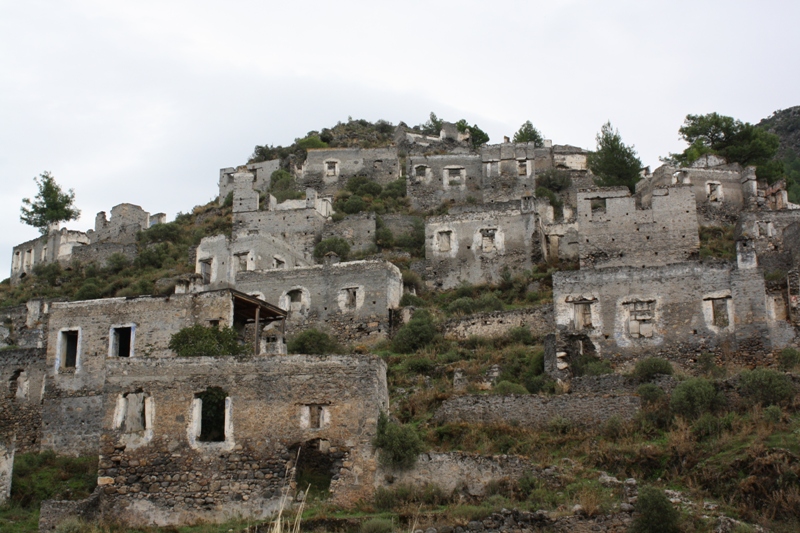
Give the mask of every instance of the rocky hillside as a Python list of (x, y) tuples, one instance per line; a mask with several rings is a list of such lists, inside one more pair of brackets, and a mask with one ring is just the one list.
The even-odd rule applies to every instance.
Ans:
[(800, 106), (795, 106), (787, 109), (776, 111), (773, 115), (760, 121), (757, 125), (766, 130), (779, 136), (780, 140), (780, 155), (785, 156), (791, 153), (795, 155), (800, 154)]

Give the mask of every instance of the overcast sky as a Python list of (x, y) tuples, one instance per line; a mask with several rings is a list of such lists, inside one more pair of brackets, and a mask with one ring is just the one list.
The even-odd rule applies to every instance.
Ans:
[(592, 149), (600, 126), (609, 119), (628, 144), (634, 144), (645, 165), (658, 166), (658, 157), (684, 148), (677, 131), (687, 113), (720, 112), (752, 123), (800, 102), (800, 31), (800, 2), (785, 1), (518, 1), (325, 1), (202, 1), (0, 0), (0, 273), (0, 280), (9, 274), (12, 246), (38, 236), (37, 231), (18, 222), (21, 199), (37, 194), (33, 178), (47, 169), (64, 188), (74, 188), (82, 217), (67, 226), (84, 231), (93, 227), (95, 214), (123, 202), (136, 203), (151, 213), (166, 212), (169, 219), (216, 196), (219, 168), (244, 164), (256, 144), (288, 144), (307, 132), (353, 118), (424, 123), (431, 110), (446, 120), (468, 119), (499, 142), (528, 119), (556, 144), (570, 144)]

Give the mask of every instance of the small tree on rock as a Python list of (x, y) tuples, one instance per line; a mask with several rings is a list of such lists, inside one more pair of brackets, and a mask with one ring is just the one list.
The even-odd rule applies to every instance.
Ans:
[(544, 146), (544, 140), (541, 133), (532, 125), (531, 121), (526, 121), (514, 135), (513, 140), (514, 143), (522, 143), (533, 142), (535, 147), (539, 148)]
[(49, 227), (53, 224), (77, 219), (80, 215), (80, 210), (74, 207), (75, 194), (72, 189), (64, 193), (50, 172), (45, 171), (38, 177), (33, 178), (40, 190), (34, 199), (24, 198), (22, 202), (20, 220), (24, 223), (39, 229), (40, 233), (44, 235), (48, 233)]
[(639, 180), (642, 164), (633, 146), (628, 146), (623, 143), (618, 130), (614, 129), (609, 121), (601, 127), (601, 132), (596, 136), (597, 148), (595, 152), (589, 155), (588, 162), (589, 168), (595, 176), (595, 182), (601, 186), (626, 186), (634, 193), (635, 185)]

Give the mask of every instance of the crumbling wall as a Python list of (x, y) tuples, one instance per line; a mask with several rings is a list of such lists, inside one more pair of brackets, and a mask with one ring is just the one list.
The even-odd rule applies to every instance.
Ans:
[(441, 289), (453, 288), (461, 283), (495, 283), (500, 281), (502, 273), (506, 268), (512, 273), (519, 273), (532, 267), (531, 259), (534, 247), (538, 244), (536, 237), (535, 213), (522, 209), (520, 202), (481, 205), (459, 213), (427, 218), (425, 230), (426, 236), (426, 264), (424, 276), (430, 286)]
[(15, 442), (15, 448), (20, 453), (39, 452), (42, 437), (42, 403), (46, 371), (45, 354), (44, 349), (34, 348), (6, 348), (2, 353), (0, 360), (0, 442)]
[(401, 177), (401, 170), (397, 150), (394, 146), (385, 148), (337, 148), (308, 150), (307, 158), (302, 168), (300, 177), (298, 181), (304, 186), (313, 188), (322, 194), (330, 195), (345, 187), (348, 179), (355, 176), (364, 176), (380, 184), (385, 185)]
[(637, 209), (636, 201), (625, 187), (606, 188), (580, 191), (578, 195), (577, 216), (579, 238), (578, 242), (581, 267), (648, 266), (664, 265), (688, 260), (699, 248), (699, 228), (696, 216), (694, 195), (689, 187), (677, 186), (654, 190), (650, 209)]
[(497, 337), (507, 334), (510, 329), (521, 327), (527, 327), (535, 337), (542, 337), (553, 331), (555, 324), (553, 318), (553, 304), (546, 304), (536, 307), (507, 311), (498, 311), (481, 313), (464, 317), (453, 318), (443, 323), (441, 328), (444, 336), (449, 339), (464, 340), (472, 336)]
[(96, 217), (95, 230), (90, 230), (87, 234), (92, 244), (104, 242), (110, 242), (118, 244), (135, 244), (137, 232), (148, 229), (151, 225), (150, 214), (137, 205), (125, 203), (112, 207), (110, 220), (106, 220), (106, 212), (99, 212)]
[(339, 221), (329, 220), (324, 227), (321, 237), (323, 240), (328, 238), (339, 237), (345, 239), (350, 246), (351, 253), (359, 253), (373, 250), (375, 246), (376, 218), (374, 213), (361, 213), (354, 215), (350, 215)]
[(10, 496), (12, 482), (13, 466), (15, 450), (13, 440), (5, 440), (0, 436), (0, 505), (4, 505)]
[(413, 156), (408, 157), (407, 182), (407, 195), (413, 208), (417, 210), (430, 210), (438, 207), (443, 203), (465, 203), (470, 197), (476, 202), (481, 201), (483, 194), (481, 187), (483, 182), (483, 168), (482, 159), (479, 154), (466, 154), (457, 154)]
[(12, 251), (11, 272), (10, 280), (12, 284), (18, 283), (21, 279), (31, 274), (35, 265), (58, 262), (63, 266), (69, 265), (73, 256), (73, 252), (90, 243), (89, 238), (86, 233), (68, 230), (63, 228), (50, 231), (48, 234), (15, 246)]
[(109, 258), (113, 255), (120, 254), (126, 257), (129, 261), (133, 261), (138, 255), (138, 246), (135, 244), (124, 244), (109, 242), (100, 242), (74, 248), (72, 252), (72, 258), (83, 264), (94, 262), (101, 267), (107, 266)]
[(492, 482), (516, 480), (526, 475), (541, 475), (540, 468), (532, 464), (529, 458), (513, 455), (488, 456), (461, 452), (428, 452), (419, 455), (413, 468), (400, 471), (391, 470), (384, 473), (383, 480), (391, 479), (389, 486), (412, 486), (422, 488), (433, 483), (448, 494), (462, 490), (466, 495), (474, 497), (486, 496), (486, 488)]
[(399, 307), (399, 302), (402, 295), (402, 275), (397, 267), (385, 261), (354, 261), (350, 262), (282, 270), (238, 272), (236, 282), (236, 289), (277, 304), (281, 308), (290, 312), (287, 318), (287, 334), (292, 335), (311, 327), (326, 329), (343, 341), (383, 337), (389, 333), (392, 312)]
[[(272, 173), (280, 169), (280, 160), (277, 159), (268, 161), (253, 163), (245, 165), (245, 169), (254, 176), (251, 188), (261, 192), (267, 192), (269, 188)], [(219, 176), (219, 204), (222, 205), (229, 194), (236, 188), (234, 175), (238, 169), (231, 167), (220, 169)]]
[(741, 213), (735, 231), (735, 239), (746, 239), (752, 242), (758, 259), (758, 264), (768, 273), (779, 271), (788, 271), (792, 266), (792, 248), (790, 243), (784, 241), (784, 230), (791, 225), (800, 221), (800, 210), (790, 210), (774, 211), (760, 210), (758, 211)]
[(555, 418), (563, 419), (576, 426), (600, 426), (614, 415), (624, 420), (633, 420), (640, 407), (640, 400), (638, 396), (621, 394), (616, 395), (610, 394), (563, 394), (554, 396), (534, 395), (513, 395), (509, 396), (491, 395), (468, 395), (456, 397), (446, 400), (433, 416), (438, 423), (501, 424), (516, 424), (529, 427), (545, 427)]
[[(371, 442), (375, 435), (379, 411), (388, 409), (388, 393), (385, 378), (386, 366), (379, 358), (368, 356), (287, 356), (231, 361), (220, 358), (198, 358), (169, 360), (114, 360), (109, 365), (106, 389), (106, 406), (98, 475), (107, 514), (132, 526), (157, 525), (179, 525), (199, 521), (220, 522), (237, 516), (263, 518), (277, 509), (287, 470), (293, 466), (299, 445), (301, 463), (306, 452), (329, 455), (335, 471), (319, 473), (332, 476), (331, 490), (333, 503), (348, 506), (371, 496), (375, 483), (376, 462)], [(224, 441), (206, 442), (199, 440), (197, 419), (203, 408), (194, 398), (211, 386), (220, 388), (227, 394)], [(152, 409), (152, 425), (144, 424), (136, 446), (129, 445), (137, 437), (126, 431), (127, 411), (123, 409), (125, 394), (142, 394)], [(322, 406), (321, 427), (313, 427), (306, 414), (309, 406)]]
[(535, 148), (534, 143), (506, 143), (495, 145), (485, 145), (480, 148), (481, 159), (483, 167), (483, 177), (481, 185), (482, 198), (483, 202), (505, 202), (519, 199), (525, 196), (533, 196), (535, 189)]

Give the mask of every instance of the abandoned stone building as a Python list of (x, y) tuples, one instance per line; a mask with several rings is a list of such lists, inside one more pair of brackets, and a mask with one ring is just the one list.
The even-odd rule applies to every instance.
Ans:
[(85, 232), (69, 230), (65, 228), (58, 229), (54, 228), (47, 234), (15, 246), (12, 252), (11, 283), (17, 283), (22, 279), (32, 273), (34, 266), (41, 264), (53, 263), (57, 262), (63, 265), (71, 263), (73, 253), (76, 248), (90, 243), (89, 239)]
[(302, 186), (313, 188), (321, 194), (332, 194), (338, 190), (344, 188), (348, 179), (357, 176), (364, 176), (380, 184), (385, 185), (401, 177), (401, 169), (396, 146), (386, 148), (336, 148), (308, 150), (307, 158), (299, 172), (298, 181)]
[[(104, 405), (102, 392), (105, 384), (107, 363), (118, 358), (155, 360), (175, 358), (175, 354), (169, 347), (170, 337), (182, 328), (198, 324), (210, 326), (229, 326), (243, 333), (247, 325), (256, 323), (253, 353), (285, 353), (283, 339), (275, 334), (261, 336), (261, 330), (274, 322), (283, 320), (287, 313), (276, 307), (237, 291), (223, 290), (161, 297), (115, 298), (70, 302), (55, 302), (49, 305), (46, 350), (47, 377), (44, 390), (42, 448), (70, 455), (93, 453), (98, 447)], [(273, 328), (278, 334), (282, 328)]]
[(151, 215), (140, 207), (132, 204), (123, 203), (113, 207), (111, 211), (111, 219), (107, 220), (105, 212), (99, 212), (96, 217), (95, 228), (85, 233), (56, 227), (51, 228), (47, 234), (14, 247), (12, 254), (11, 282), (16, 283), (31, 273), (35, 265), (59, 262), (63, 266), (67, 266), (74, 260), (84, 263), (94, 262), (103, 266), (112, 254), (119, 253), (131, 259), (135, 258), (137, 253), (136, 240), (137, 233), (159, 223), (166, 222), (166, 215), (162, 213)]
[(296, 466), (298, 477), (313, 472), (331, 480), (331, 499), (338, 504), (351, 504), (372, 494), (377, 464), (371, 442), (375, 435), (379, 411), (389, 409), (385, 364), (375, 356), (296, 356), (234, 360), (227, 358), (188, 358), (168, 360), (149, 358), (110, 359), (107, 366), (98, 482), (103, 492), (103, 509), (130, 525), (179, 525), (204, 520), (216, 522), (237, 517), (265, 518), (278, 508), (289, 468)]
[(273, 301), (288, 313), (286, 323), (288, 335), (294, 334), (310, 327), (322, 328), (330, 332), (343, 341), (360, 341), (383, 338), (389, 334), (403, 291), (402, 277), (399, 268), (386, 261), (355, 261), (340, 263), (335, 261), (335, 257), (328, 256), (326, 264), (285, 270), (267, 270), (238, 272), (236, 279), (236, 289), (268, 301)]
[[(737, 242), (737, 263), (696, 261), (699, 244), (695, 189), (687, 183), (651, 190), (649, 206), (640, 206), (625, 188), (579, 191), (577, 212), (580, 270), (556, 272), (553, 277), (554, 309), (557, 334), (548, 355), (551, 373), (562, 379), (568, 376), (571, 357), (588, 352), (622, 364), (645, 354), (658, 354), (685, 365), (701, 351), (756, 356), (784, 347), (795, 339), (795, 330), (787, 320), (788, 295), (768, 292), (757, 254), (758, 249), (769, 248), (769, 235), (757, 246), (751, 238), (755, 230), (776, 231), (766, 222), (784, 218), (782, 213), (753, 213), (743, 217), (741, 237)], [(753, 216), (755, 223), (746, 222)]]
[(233, 192), (236, 187), (234, 175), (241, 170), (253, 174), (253, 181), (251, 188), (262, 193), (266, 193), (270, 187), (272, 174), (276, 171), (280, 169), (280, 160), (275, 160), (253, 163), (244, 165), (244, 169), (231, 167), (223, 168), (219, 170), (219, 204), (222, 205), (228, 196)]
[(531, 269), (534, 250), (538, 245), (534, 213), (531, 198), (512, 202), (477, 205), (454, 209), (451, 214), (427, 218), (425, 228), (426, 261), (417, 267), (431, 288), (446, 289), (455, 287), (462, 283), (478, 284), (499, 282), (505, 269), (514, 274)]

